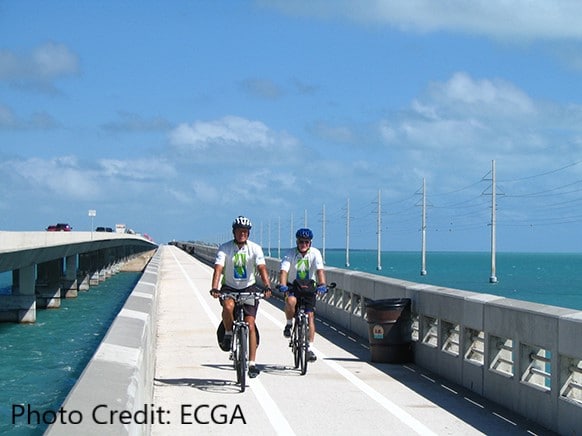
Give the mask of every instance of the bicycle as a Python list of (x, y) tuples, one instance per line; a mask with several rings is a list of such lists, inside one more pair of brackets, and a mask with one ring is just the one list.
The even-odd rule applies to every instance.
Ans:
[(223, 300), (227, 298), (232, 298), (235, 302), (235, 310), (234, 308), (235, 317), (233, 325), (233, 335), (231, 343), (230, 358), (233, 362), (233, 366), (236, 372), (237, 382), (240, 386), (241, 392), (244, 392), (246, 388), (246, 379), (248, 367), (248, 343), (249, 325), (244, 319), (244, 302), (250, 299), (258, 300), (264, 297), (264, 293), (260, 291), (243, 291), (239, 292), (231, 291), (225, 291), (220, 293), (220, 298)]
[[(309, 345), (309, 328), (308, 315), (305, 309), (304, 295), (312, 295), (317, 292), (314, 287), (312, 291), (305, 291), (301, 292), (294, 288), (293, 293), (297, 299), (297, 303), (294, 317), (294, 321), (289, 345), (294, 356), (294, 361), (295, 369), (300, 368), (300, 375), (305, 375), (307, 371), (307, 363), (308, 365), (307, 353)], [(336, 287), (336, 283), (331, 283), (326, 287), (326, 291)]]

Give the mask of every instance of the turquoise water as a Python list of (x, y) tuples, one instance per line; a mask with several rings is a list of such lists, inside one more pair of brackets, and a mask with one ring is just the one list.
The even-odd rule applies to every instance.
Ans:
[(494, 284), (489, 283), (491, 272), (491, 254), (483, 252), (435, 252), (426, 254), (426, 276), (421, 276), (421, 254), (413, 252), (383, 252), (381, 258), (381, 271), (377, 270), (377, 252), (373, 250), (349, 250), (350, 268), (345, 267), (346, 259), (345, 250), (325, 250), (326, 265), (352, 270), (366, 272), (410, 281), (490, 294), (516, 299), (582, 310), (582, 253), (496, 253), (496, 274), (498, 282)]
[[(33, 324), (0, 323), (0, 434), (21, 435), (40, 435), (46, 430), (46, 425), (27, 425), (19, 420), (16, 426), (11, 425), (12, 405), (29, 405), (37, 411), (57, 410), (83, 370), (140, 277), (142, 273), (120, 273), (86, 292), (79, 292), (78, 298), (63, 300), (60, 309), (37, 310), (37, 321)], [(0, 290), (10, 284), (11, 273), (0, 275)]]

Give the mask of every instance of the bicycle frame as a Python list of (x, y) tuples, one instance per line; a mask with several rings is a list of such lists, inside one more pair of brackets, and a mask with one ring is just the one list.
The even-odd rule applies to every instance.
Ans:
[(291, 339), (291, 345), (294, 356), (294, 360), (295, 368), (300, 368), (300, 375), (305, 375), (307, 371), (307, 354), (308, 346), (309, 328), (308, 315), (305, 311), (305, 307), (302, 301), (302, 298), (298, 298), (299, 309), (295, 311), (294, 324)]
[[(309, 315), (305, 310), (304, 296), (300, 295), (296, 295), (297, 303), (294, 318), (294, 323), (290, 343), (294, 357), (294, 362), (295, 368), (300, 368), (300, 375), (305, 375), (307, 371), (307, 366), (308, 362), (307, 357), (307, 353), (309, 346)], [(333, 289), (336, 287), (336, 283), (332, 282), (327, 286), (327, 290)]]
[(251, 291), (244, 291), (240, 292), (221, 292), (220, 299), (232, 298), (235, 303), (234, 314), (235, 318), (233, 324), (233, 337), (231, 343), (231, 347), (230, 358), (233, 362), (233, 366), (237, 376), (237, 382), (240, 386), (241, 392), (244, 392), (246, 388), (246, 379), (249, 360), (248, 347), (249, 325), (244, 319), (244, 302), (250, 298), (257, 300), (264, 296), (263, 292)]

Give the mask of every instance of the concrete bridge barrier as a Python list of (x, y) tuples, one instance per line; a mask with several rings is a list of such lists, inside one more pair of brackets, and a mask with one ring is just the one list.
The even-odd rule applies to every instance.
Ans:
[(110, 434), (148, 434), (151, 421), (147, 407), (152, 404), (156, 341), (157, 307), (157, 291), (160, 269), (160, 258), (162, 247), (157, 250), (144, 271), (142, 276), (111, 326), (102, 342), (63, 404), (62, 409), (68, 411), (69, 416), (82, 417), (81, 421), (71, 424), (55, 423), (46, 431), (47, 435), (68, 435), (72, 434), (97, 435), (102, 436), (105, 427)]

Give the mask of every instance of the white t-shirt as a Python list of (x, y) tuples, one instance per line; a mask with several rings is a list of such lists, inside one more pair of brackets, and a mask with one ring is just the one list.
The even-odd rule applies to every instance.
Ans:
[(223, 283), (235, 289), (243, 289), (256, 283), (255, 272), (255, 266), (266, 264), (263, 251), (261, 246), (249, 240), (240, 249), (233, 239), (219, 246), (215, 260), (215, 264), (223, 266)]
[(280, 269), (288, 272), (288, 282), (292, 282), (296, 279), (310, 279), (317, 282), (317, 270), (324, 269), (324, 265), (321, 253), (316, 247), (310, 247), (304, 257), (296, 248), (295, 248), (288, 251), (280, 263)]

